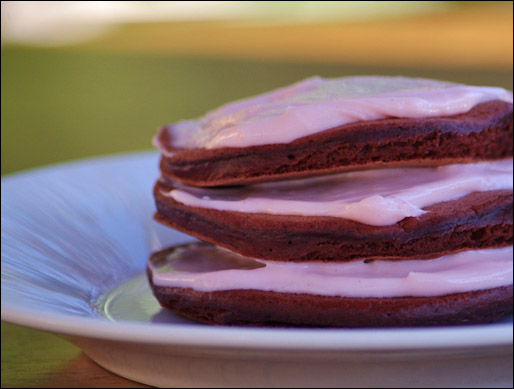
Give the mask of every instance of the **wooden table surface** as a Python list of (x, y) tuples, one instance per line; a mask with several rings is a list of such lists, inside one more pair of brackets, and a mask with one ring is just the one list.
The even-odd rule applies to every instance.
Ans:
[(89, 388), (115, 388), (120, 387), (128, 388), (149, 387), (149, 386), (125, 379), (110, 372), (99, 366), (85, 355), (78, 347), (55, 335), (48, 333), (2, 322), (1, 329), (1, 352), (2, 356), (1, 373), (1, 388), (8, 388), (16, 387), (21, 388), (76, 388), (80, 387)]

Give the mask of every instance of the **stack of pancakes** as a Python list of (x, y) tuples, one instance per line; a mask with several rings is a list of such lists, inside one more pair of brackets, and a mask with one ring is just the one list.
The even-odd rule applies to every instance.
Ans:
[(152, 255), (147, 266), (150, 284), (160, 305), (195, 320), (218, 324), (366, 327), (481, 323), (497, 320), (512, 311), (512, 153), (512, 93), (499, 88), (473, 87), (431, 80), (396, 77), (352, 77), (324, 80), (316, 76), (288, 87), (226, 105), (199, 119), (162, 127), (153, 141), (161, 152), (161, 176), (154, 188), (157, 221), (209, 243), (194, 243), (166, 249)]

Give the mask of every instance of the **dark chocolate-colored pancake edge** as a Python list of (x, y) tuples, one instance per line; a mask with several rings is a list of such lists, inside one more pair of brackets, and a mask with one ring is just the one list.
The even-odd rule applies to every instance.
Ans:
[(183, 149), (174, 147), (167, 127), (162, 127), (157, 136), (159, 143), (165, 145), (166, 152), (161, 159), (160, 167), (162, 176), (194, 186), (208, 186), (237, 185), (288, 178), (296, 178), (349, 170), (407, 166), (432, 166), (507, 158), (513, 156), (513, 117), (512, 104), (497, 99), (476, 106), (466, 113), (445, 117), (418, 119), (406, 119), (394, 118), (348, 124), (298, 139), (288, 144), (274, 144), (242, 148), (226, 147), (215, 149)]
[(472, 193), (459, 199), (433, 205), (424, 209), (428, 212), (418, 217), (409, 217), (391, 226), (372, 226), (341, 218), (235, 212), (187, 206), (162, 193), (172, 189), (159, 180), (153, 188), (157, 211), (154, 217), (158, 222), (203, 240), (226, 248), (249, 257), (286, 261), (343, 261), (366, 258), (386, 258), (391, 260), (432, 258), (467, 249), (492, 248), (513, 245), (513, 190), (502, 190)]
[(153, 284), (151, 272), (147, 267), (149, 283), (155, 297), (162, 307), (197, 321), (213, 324), (228, 325), (291, 326), (346, 327), (390, 327), (475, 324), (493, 322), (513, 311), (513, 285), (489, 289), (432, 297), (364, 298), (338, 297), (274, 292), (251, 289), (247, 290), (233, 290), (210, 292), (202, 292), (191, 289), (160, 286)]

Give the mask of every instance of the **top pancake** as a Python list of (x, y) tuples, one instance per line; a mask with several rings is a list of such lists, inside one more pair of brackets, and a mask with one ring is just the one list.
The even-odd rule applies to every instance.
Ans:
[[(499, 159), (512, 156), (512, 93), (496, 88), (483, 88), (460, 86), (428, 80), (393, 78), (375, 78), (395, 84), (400, 79), (401, 84), (413, 80), (415, 88), (384, 93), (346, 96), (337, 95), (322, 99), (309, 89), (307, 94), (298, 92), (298, 88), (314, 88), (311, 84), (331, 86), (330, 94), (335, 84), (329, 83), (347, 79), (326, 80), (308, 80), (280, 90), (224, 106), (196, 121), (185, 121), (161, 128), (153, 141), (162, 153), (160, 168), (163, 177), (194, 186), (244, 185), (251, 183), (332, 173), (342, 171), (404, 166), (431, 166)], [(369, 82), (374, 77), (360, 78), (348, 78), (354, 82)]]

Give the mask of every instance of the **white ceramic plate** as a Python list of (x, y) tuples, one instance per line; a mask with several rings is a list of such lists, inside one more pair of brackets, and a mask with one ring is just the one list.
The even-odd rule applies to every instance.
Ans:
[(158, 173), (156, 153), (147, 152), (80, 161), (36, 170), (7, 177), (2, 180), (2, 320), (59, 334), (81, 347), (87, 355), (104, 367), (122, 376), (156, 386), (239, 387), (315, 386), (322, 387), (410, 387), (423, 386), (512, 387), (512, 316), (500, 323), (479, 326), (393, 329), (311, 329), (220, 327), (198, 324), (161, 310), (151, 295), (144, 276), (145, 263), (150, 253), (171, 244), (183, 243), (193, 239), (159, 225), (152, 220), (154, 208), (151, 191)]

